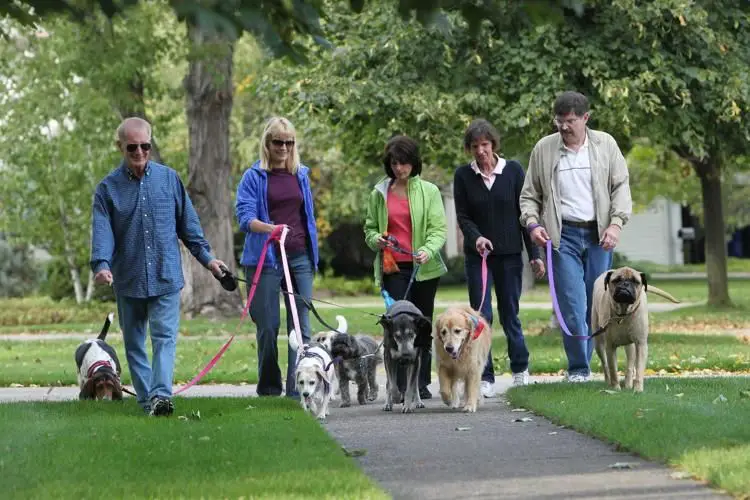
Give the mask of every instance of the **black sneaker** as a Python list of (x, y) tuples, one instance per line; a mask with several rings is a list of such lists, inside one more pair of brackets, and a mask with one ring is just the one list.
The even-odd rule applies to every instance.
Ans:
[(433, 398), (432, 397), (432, 395), (427, 386), (424, 387), (419, 389), (419, 395), (421, 400), (425, 400)]
[(174, 406), (172, 402), (169, 398), (163, 397), (155, 397), (152, 401), (150, 416), (170, 416), (174, 411)]

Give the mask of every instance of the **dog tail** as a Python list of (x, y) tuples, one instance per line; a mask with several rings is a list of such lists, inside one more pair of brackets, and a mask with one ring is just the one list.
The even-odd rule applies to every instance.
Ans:
[(105, 340), (106, 336), (111, 325), (112, 320), (114, 316), (114, 312), (111, 312), (107, 314), (107, 315), (100, 333), (97, 338), (99, 340)]
[(336, 318), (338, 322), (337, 329), (338, 332), (343, 333), (347, 333), (348, 329), (348, 325), (347, 321), (345, 317), (341, 315), (337, 315)]
[(656, 287), (650, 284), (649, 284), (647, 288), (647, 292), (651, 292), (664, 298), (674, 303), (681, 303), (681, 301), (677, 299), (667, 292)]

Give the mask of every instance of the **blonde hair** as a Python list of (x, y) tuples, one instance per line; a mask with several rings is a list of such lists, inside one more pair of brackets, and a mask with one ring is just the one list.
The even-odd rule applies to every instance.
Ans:
[(260, 141), (260, 167), (264, 170), (271, 171), (270, 159), (269, 144), (272, 139), (274, 134), (282, 132), (291, 135), (295, 142), (287, 158), (285, 167), (288, 172), (296, 174), (300, 161), (295, 128), (289, 120), (283, 117), (272, 117), (267, 122)]
[(126, 130), (131, 128), (145, 130), (151, 139), (152, 133), (151, 126), (148, 121), (138, 117), (128, 117), (121, 122), (116, 131), (115, 138), (120, 143), (124, 142)]

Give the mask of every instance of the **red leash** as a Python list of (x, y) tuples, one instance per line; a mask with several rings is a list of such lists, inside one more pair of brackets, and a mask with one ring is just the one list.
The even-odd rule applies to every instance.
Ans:
[[(249, 309), (257, 287), (269, 244), (273, 241), (279, 240), (284, 228), (284, 225), (278, 225), (274, 230), (264, 244), (248, 294), (247, 300), (241, 315), (240, 321), (237, 326), (237, 331), (239, 331), (243, 321), (248, 315)], [(224, 354), (236, 336), (235, 332), (203, 369), (191, 380), (184, 386), (178, 390), (173, 392), (174, 396), (188, 389), (197, 383), (207, 374), (208, 374)]]

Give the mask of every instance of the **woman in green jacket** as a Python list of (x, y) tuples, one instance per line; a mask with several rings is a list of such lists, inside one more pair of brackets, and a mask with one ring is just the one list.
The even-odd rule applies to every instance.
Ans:
[[(387, 177), (377, 183), (370, 195), (364, 229), (367, 246), (378, 252), (375, 262), (375, 278), (377, 286), (385, 289), (394, 300), (405, 299), (411, 301), (431, 322), (439, 279), (447, 270), (439, 252), (446, 240), (446, 221), (442, 197), (437, 186), (420, 178), (422, 163), (417, 142), (406, 136), (395, 136), (386, 144), (383, 165)], [(422, 339), (424, 346), (420, 363), (419, 390), (421, 399), (431, 398), (428, 386), (431, 380), (432, 344), (431, 339)], [(402, 253), (387, 247), (385, 235), (395, 238), (399, 247), (410, 253)], [(405, 389), (405, 372), (398, 371), (398, 386), (403, 395)], [(405, 296), (415, 264), (419, 265), (414, 281), (409, 289), (409, 296)], [(384, 256), (386, 260), (385, 270), (383, 264)]]

